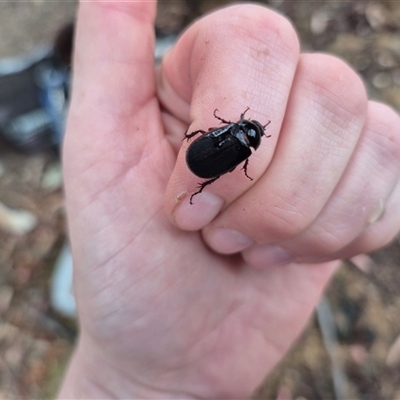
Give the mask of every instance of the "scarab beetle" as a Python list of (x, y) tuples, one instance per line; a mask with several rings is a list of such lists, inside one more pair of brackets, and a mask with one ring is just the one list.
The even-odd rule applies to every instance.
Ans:
[(249, 108), (247, 108), (240, 116), (239, 121), (235, 122), (228, 121), (220, 117), (216, 114), (219, 109), (214, 109), (214, 117), (226, 125), (215, 128), (209, 128), (208, 132), (201, 130), (195, 131), (189, 134), (184, 134), (187, 140), (199, 134), (203, 134), (192, 142), (189, 146), (186, 153), (186, 162), (189, 169), (197, 176), (201, 178), (208, 179), (197, 186), (199, 190), (191, 195), (190, 200), (191, 205), (194, 196), (202, 192), (204, 188), (217, 180), (223, 175), (234, 170), (238, 165), (244, 161), (243, 169), (247, 178), (253, 180), (247, 173), (249, 158), (252, 153), (251, 148), (255, 150), (260, 146), (262, 135), (265, 135), (265, 128), (270, 124), (271, 120), (264, 126), (257, 121), (244, 119), (245, 115)]

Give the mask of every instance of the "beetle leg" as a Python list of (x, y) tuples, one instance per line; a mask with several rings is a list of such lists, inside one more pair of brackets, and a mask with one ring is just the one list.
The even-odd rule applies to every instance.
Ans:
[[(270, 119), (267, 124), (263, 125), (264, 130), (271, 122)], [(268, 137), (269, 137), (269, 136), (268, 135)]]
[(193, 137), (199, 133), (204, 134), (205, 134), (207, 133), (203, 130), (198, 130), (196, 131), (195, 131), (189, 134), (185, 133), (185, 136), (183, 140), (188, 140)]
[(216, 112), (220, 110), (216, 109), (214, 111), (214, 117), (219, 120), (223, 123), (227, 124), (231, 124), (234, 122), (224, 120), (224, 119), (216, 115)]
[(213, 178), (202, 183), (199, 183), (198, 186), (199, 190), (191, 195), (190, 199), (190, 203), (192, 206), (193, 202), (192, 200), (194, 196), (202, 192), (204, 188), (208, 185), (209, 185), (214, 182), (221, 177), (219, 176), (215, 177), (217, 178)]
[(249, 161), (249, 159), (247, 158), (242, 168), (243, 169), (245, 174), (248, 179), (252, 180), (254, 179), (250, 177), (247, 173), (247, 169)]

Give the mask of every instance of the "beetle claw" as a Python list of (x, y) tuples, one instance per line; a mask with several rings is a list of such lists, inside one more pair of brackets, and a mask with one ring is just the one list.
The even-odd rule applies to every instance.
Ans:
[(213, 178), (201, 183), (200, 184), (199, 182), (197, 187), (199, 190), (191, 195), (190, 200), (190, 204), (193, 205), (193, 197), (198, 194), (202, 192), (204, 188), (214, 182), (218, 179), (220, 178), (220, 176), (216, 176), (218, 177)]

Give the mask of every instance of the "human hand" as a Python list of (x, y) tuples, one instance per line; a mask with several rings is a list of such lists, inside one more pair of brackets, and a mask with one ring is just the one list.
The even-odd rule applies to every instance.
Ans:
[[(205, 17), (189, 28), (165, 59), (156, 79), (153, 64), (153, 22), (156, 3), (144, 2), (113, 3), (87, 2), (80, 5), (76, 40), (73, 94), (64, 149), (65, 184), (70, 234), (75, 270), (75, 290), (81, 327), (79, 343), (60, 394), (60, 398), (247, 398), (296, 339), (316, 304), (322, 290), (337, 266), (337, 259), (369, 251), (387, 243), (400, 228), (399, 197), (400, 147), (399, 118), (389, 107), (368, 101), (362, 84), (356, 74), (340, 60), (324, 55), (299, 55), (298, 37), (286, 19), (261, 6), (247, 5), (231, 7)], [(182, 141), (187, 126), (190, 132), (217, 125), (212, 113), (217, 107), (224, 118), (234, 120), (249, 106), (248, 117), (264, 123), (271, 120), (260, 148), (249, 159), (249, 173), (255, 180), (248, 180), (239, 167), (208, 187), (189, 204), (189, 199), (199, 181), (188, 169), (183, 158), (190, 142)]]

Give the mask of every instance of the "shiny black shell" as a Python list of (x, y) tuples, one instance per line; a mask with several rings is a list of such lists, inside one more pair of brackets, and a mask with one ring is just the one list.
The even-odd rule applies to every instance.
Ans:
[(230, 123), (220, 128), (213, 128), (204, 133), (190, 144), (187, 150), (186, 157), (186, 162), (189, 169), (197, 176), (201, 178), (208, 179), (218, 177), (234, 170), (237, 166), (250, 157), (252, 153), (251, 148), (255, 150), (260, 146), (261, 139), (264, 134), (264, 127), (257, 121), (243, 119), (244, 113), (243, 113), (240, 120), (234, 123)]

